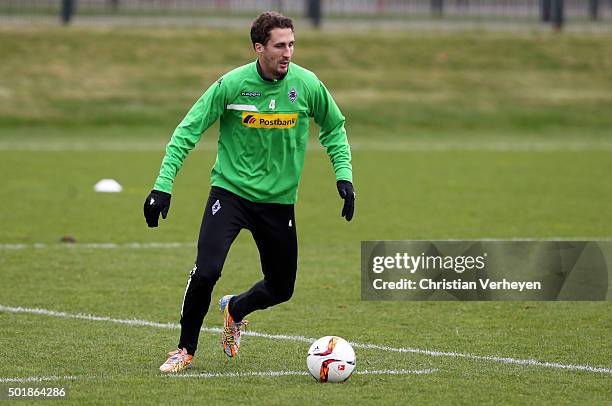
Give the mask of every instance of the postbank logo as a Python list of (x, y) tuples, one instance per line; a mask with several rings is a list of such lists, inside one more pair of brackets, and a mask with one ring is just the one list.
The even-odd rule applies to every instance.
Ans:
[(275, 128), (279, 129), (292, 128), (296, 125), (298, 117), (297, 113), (287, 114), (268, 114), (249, 112), (242, 112), (242, 124), (247, 127), (252, 128), (266, 128), (270, 129)]

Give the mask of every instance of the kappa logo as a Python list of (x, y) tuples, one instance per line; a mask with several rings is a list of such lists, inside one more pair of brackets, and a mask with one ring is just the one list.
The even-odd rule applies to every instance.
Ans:
[(339, 366), (338, 364), (338, 369), (339, 371), (343, 371), (345, 370), (345, 366), (344, 364), (340, 364)]
[(213, 216), (221, 209), (221, 205), (219, 200), (217, 199), (215, 203), (213, 205), (211, 209), (212, 210), (212, 214)]
[(252, 128), (281, 129), (292, 128), (296, 126), (298, 119), (298, 113), (282, 114), (268, 114), (260, 113), (242, 112), (242, 124), (247, 127)]

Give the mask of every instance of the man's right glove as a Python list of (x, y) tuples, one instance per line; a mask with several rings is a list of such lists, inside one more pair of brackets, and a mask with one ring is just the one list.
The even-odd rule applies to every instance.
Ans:
[(159, 214), (161, 213), (163, 219), (166, 219), (170, 206), (171, 194), (162, 191), (152, 190), (144, 202), (144, 216), (149, 227), (158, 227)]
[(353, 218), (355, 201), (355, 194), (353, 186), (351, 182), (344, 180), (338, 180), (337, 183), (337, 188), (340, 196), (344, 201), (344, 205), (342, 211), (341, 216), (346, 218), (347, 221), (349, 221)]

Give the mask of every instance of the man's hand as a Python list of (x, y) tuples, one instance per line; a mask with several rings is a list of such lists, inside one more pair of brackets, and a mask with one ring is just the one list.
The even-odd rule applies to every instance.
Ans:
[(170, 207), (171, 195), (168, 193), (155, 190), (152, 190), (144, 202), (144, 216), (149, 227), (158, 227), (159, 214), (161, 213), (163, 219), (166, 219)]
[(344, 180), (338, 180), (337, 183), (337, 188), (340, 196), (344, 201), (344, 205), (342, 211), (341, 216), (346, 218), (347, 221), (349, 221), (353, 218), (355, 201), (355, 194), (353, 186), (351, 182)]

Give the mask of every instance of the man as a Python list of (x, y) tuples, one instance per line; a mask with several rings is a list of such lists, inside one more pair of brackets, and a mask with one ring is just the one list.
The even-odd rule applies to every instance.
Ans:
[(224, 316), (222, 343), (226, 356), (235, 357), (240, 347), (240, 330), (247, 323), (244, 317), (251, 312), (287, 301), (292, 296), (297, 268), (297, 244), (294, 205), (308, 141), (309, 116), (320, 126), (320, 142), (325, 147), (333, 165), (339, 193), (344, 202), (341, 215), (349, 221), (353, 218), (355, 196), (352, 184), (351, 156), (344, 126), (345, 119), (325, 87), (312, 72), (291, 63), (294, 47), (294, 37), (292, 20), (277, 13), (267, 12), (258, 16), (251, 26), (251, 38), (257, 57), (256, 61), (231, 71), (212, 84), (195, 104), (175, 130), (167, 147), (158, 178), (144, 204), (144, 214), (149, 227), (157, 227), (160, 212), (165, 220), (169, 209), (173, 181), (189, 151), (197, 144), (202, 133), (219, 118), (220, 124), (217, 158), (211, 173), (211, 190), (201, 224), (195, 265), (189, 277), (181, 311), (181, 332), (177, 350), (170, 352), (167, 360), (159, 369), (164, 372), (177, 372), (190, 367), (197, 345), (200, 330), (211, 299), (212, 290), (219, 277), (230, 246), (242, 228), (251, 231), (259, 251), (264, 278), (247, 291), (237, 296), (227, 295), (220, 300), (220, 309)]

